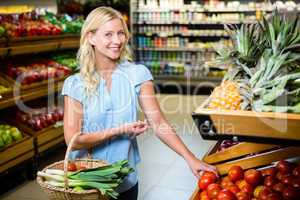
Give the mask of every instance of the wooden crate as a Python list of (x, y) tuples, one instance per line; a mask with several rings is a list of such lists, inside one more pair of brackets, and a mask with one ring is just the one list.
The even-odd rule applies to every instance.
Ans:
[(15, 166), (20, 163), (33, 157), (34, 156), (34, 152), (33, 137), (31, 137), (25, 133), (22, 132), (23, 136), (23, 139), (17, 142), (15, 142), (7, 146), (0, 150), (0, 173), (1, 173), (10, 168)]
[[(238, 165), (245, 169), (261, 167), (268, 165), (273, 162), (289, 158), (296, 157), (300, 156), (300, 147), (283, 147), (279, 148), (275, 145), (270, 145), (250, 143), (244, 143), (238, 144), (228, 148), (224, 151), (216, 152), (219, 142), (204, 156), (203, 161), (207, 162), (216, 166), (218, 171), (222, 175), (227, 174), (230, 167), (234, 165)], [(251, 153), (259, 153), (252, 156)]]
[(192, 115), (201, 135), (205, 139), (212, 139), (216, 140), (233, 138), (234, 137), (240, 141), (245, 141), (258, 143), (279, 144), (300, 145), (300, 137), (298, 133), (300, 128), (300, 114), (283, 113), (263, 112), (244, 111), (218, 110), (205, 109), (207, 102), (206, 100)]
[(30, 84), (21, 84), (9, 76), (4, 73), (0, 72), (0, 76), (12, 86), (14, 87), (14, 90), (19, 90), (21, 93), (28, 90), (35, 89), (48, 89), (48, 86), (50, 86), (50, 88), (55, 87), (53, 86), (59, 82), (63, 82), (64, 80), (68, 75), (63, 77), (58, 77), (51, 79), (41, 81), (32, 83)]
[(1, 93), (0, 94), (0, 101), (3, 99), (11, 98), (13, 96), (12, 87), (11, 83), (1, 76), (0, 77), (0, 84), (8, 88), (9, 90), (5, 92)]

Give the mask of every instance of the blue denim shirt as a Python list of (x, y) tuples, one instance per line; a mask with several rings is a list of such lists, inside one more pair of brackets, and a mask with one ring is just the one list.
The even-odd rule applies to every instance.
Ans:
[[(84, 91), (84, 83), (79, 74), (72, 75), (65, 80), (61, 95), (66, 95), (80, 102), (83, 107), (83, 118), (82, 131), (83, 133), (94, 132), (119, 126), (125, 123), (137, 121), (138, 98), (141, 84), (146, 81), (153, 80), (153, 78), (149, 70), (143, 65), (138, 65), (126, 61), (119, 64), (112, 74), (111, 92), (108, 91), (103, 78), (101, 80), (97, 89), (97, 94), (87, 98)], [(140, 162), (140, 156), (136, 138), (130, 138), (126, 135), (114, 137), (101, 144), (94, 147), (92, 151), (92, 155), (94, 159), (101, 159), (111, 163), (124, 159), (128, 159), (130, 164), (135, 170), (135, 172), (130, 174), (123, 182), (118, 189), (119, 192), (125, 192), (137, 183), (137, 177), (136, 164)], [(71, 152), (71, 159), (85, 157), (87, 152), (85, 149)]]

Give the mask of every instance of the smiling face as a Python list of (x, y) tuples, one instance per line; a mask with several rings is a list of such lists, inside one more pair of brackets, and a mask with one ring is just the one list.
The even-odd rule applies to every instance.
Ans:
[(110, 59), (115, 61), (119, 59), (125, 46), (127, 43), (127, 39), (123, 25), (120, 19), (116, 18), (102, 24), (95, 32), (90, 32), (89, 35), (89, 41), (94, 47), (96, 55), (101, 57)]

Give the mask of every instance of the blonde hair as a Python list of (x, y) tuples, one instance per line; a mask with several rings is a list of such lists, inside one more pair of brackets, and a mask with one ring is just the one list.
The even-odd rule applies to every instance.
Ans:
[(109, 7), (99, 7), (90, 12), (85, 21), (81, 30), (80, 47), (77, 54), (77, 59), (79, 63), (80, 70), (80, 74), (83, 79), (85, 83), (85, 90), (87, 97), (95, 93), (97, 87), (100, 81), (99, 75), (97, 73), (95, 66), (95, 52), (94, 47), (90, 43), (88, 39), (88, 35), (90, 32), (94, 32), (103, 24), (114, 19), (120, 19), (122, 23), (126, 37), (126, 43), (124, 48), (119, 59), (119, 63), (122, 60), (131, 60), (131, 54), (130, 50), (128, 46), (128, 41), (130, 37), (130, 32), (129, 34), (128, 28), (124, 19), (121, 13)]

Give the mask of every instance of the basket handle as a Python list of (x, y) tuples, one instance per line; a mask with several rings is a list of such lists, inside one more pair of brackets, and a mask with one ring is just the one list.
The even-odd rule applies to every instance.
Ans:
[(67, 147), (67, 148), (64, 160), (64, 167), (63, 165), (64, 173), (64, 180), (65, 188), (68, 189), (68, 182), (67, 175), (68, 169), (67, 171), (69, 159), (69, 155), (72, 150), (73, 145), (75, 141), (81, 133), (80, 132), (75, 134), (74, 134), (71, 139), (68, 146)]

